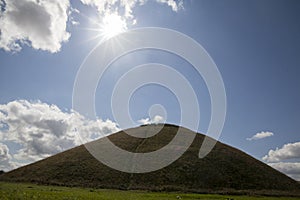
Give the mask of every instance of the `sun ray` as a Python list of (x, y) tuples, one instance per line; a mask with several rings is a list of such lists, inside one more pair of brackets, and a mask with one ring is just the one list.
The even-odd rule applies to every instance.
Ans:
[(105, 40), (109, 39), (127, 30), (127, 27), (126, 20), (116, 13), (112, 13), (110, 14), (106, 14), (103, 18), (102, 22), (99, 29), (100, 34), (103, 38)]
[(102, 16), (101, 20), (89, 17), (81, 13), (80, 14), (90, 22), (91, 22), (91, 27), (76, 27), (79, 29), (94, 32), (97, 34), (93, 36), (82, 42), (88, 42), (93, 40), (97, 40), (98, 42), (97, 43), (99, 44), (117, 35), (126, 31), (127, 29), (127, 23), (126, 18), (125, 18), (121, 16), (117, 13), (107, 13)]

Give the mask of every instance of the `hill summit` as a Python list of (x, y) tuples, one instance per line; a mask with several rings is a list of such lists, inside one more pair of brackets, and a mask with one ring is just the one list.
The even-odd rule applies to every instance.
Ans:
[[(70, 186), (76, 186), (102, 188), (129, 189), (168, 191), (189, 191), (196, 192), (229, 191), (245, 190), (252, 191), (262, 190), (273, 191), (288, 191), (299, 192), (300, 185), (294, 180), (276, 170), (241, 151), (220, 142), (217, 142), (214, 148), (206, 157), (199, 159), (198, 155), (200, 147), (205, 137), (203, 134), (197, 133), (195, 138), (192, 144), (184, 154), (177, 160), (168, 166), (159, 170), (147, 173), (140, 174), (120, 172), (109, 167), (103, 164), (92, 156), (83, 145), (74, 148), (45, 159), (0, 175), (0, 180), (8, 181), (27, 182), (32, 182), (42, 184), (48, 184)], [(113, 134), (108, 137), (114, 144), (125, 150), (133, 152), (148, 152), (156, 150), (168, 144), (176, 134), (179, 127), (174, 125), (160, 125), (147, 125), (126, 130), (127, 133), (131, 131), (134, 132), (147, 133), (155, 126), (161, 126), (161, 131), (157, 134), (148, 138), (137, 138), (130, 136), (123, 131)], [(192, 130), (185, 129), (186, 134), (195, 134)], [(99, 142), (103, 139), (101, 139), (92, 142)]]

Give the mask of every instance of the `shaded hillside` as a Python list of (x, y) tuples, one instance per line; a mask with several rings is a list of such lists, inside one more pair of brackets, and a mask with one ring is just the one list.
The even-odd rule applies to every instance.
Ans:
[[(299, 191), (299, 183), (267, 165), (236, 149), (222, 143), (218, 142), (212, 151), (203, 159), (198, 158), (199, 149), (204, 138), (203, 134), (197, 134), (193, 143), (181, 158), (170, 165), (160, 170), (144, 174), (131, 174), (117, 171), (108, 167), (97, 160), (82, 145), (29, 165), (25, 166), (4, 174), (0, 176), (1, 180), (11, 181), (34, 182), (44, 184), (106, 188), (129, 189), (162, 190), (167, 190), (190, 191), (199, 192), (217, 190), (272, 190)], [(120, 147), (129, 151), (136, 152), (146, 152), (153, 151), (162, 147), (171, 141), (179, 127), (171, 125), (165, 125), (163, 129), (156, 135), (146, 139), (134, 138), (128, 135), (122, 131), (109, 136), (110, 140)], [(127, 130), (128, 131), (139, 132), (147, 134), (155, 126), (163, 126), (161, 125), (149, 125)], [(186, 134), (194, 134), (191, 130), (185, 129)]]

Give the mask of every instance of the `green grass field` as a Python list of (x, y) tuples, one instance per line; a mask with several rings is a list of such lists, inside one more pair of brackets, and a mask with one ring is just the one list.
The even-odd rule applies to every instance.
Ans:
[(86, 200), (91, 199), (116, 200), (173, 200), (180, 199), (184, 200), (201, 199), (205, 200), (206, 199), (210, 200), (217, 199), (222, 200), (220, 199), (249, 200), (257, 200), (255, 199), (264, 200), (269, 200), (273, 199), (284, 200), (295, 200), (300, 198), (286, 197), (258, 197), (225, 195), (205, 194), (193, 194), (171, 193), (156, 192), (136, 191), (127, 191), (113, 190), (97, 189), (79, 188), (75, 188), (55, 186), (45, 186), (30, 184), (12, 183), (0, 182), (0, 200), (11, 199), (15, 200), (20, 199), (45, 199), (49, 200), (53, 199), (58, 200), (77, 200), (82, 199)]

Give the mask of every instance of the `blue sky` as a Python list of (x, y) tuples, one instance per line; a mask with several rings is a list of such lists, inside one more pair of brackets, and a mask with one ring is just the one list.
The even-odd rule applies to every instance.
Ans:
[[(187, 0), (182, 3), (169, 1), (169, 5), (158, 0), (145, 2), (143, 6), (138, 4), (131, 7), (131, 16), (127, 16), (123, 6), (119, 6), (118, 13), (127, 24), (127, 29), (146, 27), (160, 27), (172, 29), (188, 35), (204, 47), (216, 64), (223, 78), (227, 97), (227, 115), (220, 141), (238, 148), (295, 178), (300, 179), (300, 142), (299, 137), (300, 123), (300, 78), (300, 40), (299, 36), (300, 30), (300, 2), (291, 0), (241, 1), (235, 0), (223, 1), (211, 0), (205, 1)], [(18, 102), (17, 107), (27, 104), (19, 101), (28, 101), (27, 108), (37, 109), (36, 105), (43, 104), (44, 106), (54, 104), (60, 109), (59, 113), (66, 113), (71, 116), (73, 84), (81, 64), (90, 51), (101, 41), (101, 37), (93, 38), (99, 36), (99, 32), (91, 29), (97, 29), (107, 11), (90, 1), (90, 5), (85, 5), (79, 1), (62, 1), (67, 15), (60, 21), (64, 26), (49, 33), (50, 43), (44, 44), (38, 39), (43, 37), (42, 25), (21, 25), (11, 18), (7, 18), (7, 3), (2, 3), (0, 48), (0, 101), (2, 113), (10, 112), (11, 103)], [(140, 64), (155, 62), (172, 66), (188, 79), (197, 95), (201, 112), (201, 121), (198, 131), (205, 133), (210, 119), (210, 99), (205, 83), (188, 62), (170, 53), (156, 50), (142, 50), (122, 57), (110, 66), (96, 92), (96, 107), (97, 115), (113, 132), (119, 129), (115, 127), (110, 107), (110, 96), (114, 85), (119, 78), (132, 67)], [(166, 88), (156, 85), (149, 85), (136, 90), (130, 102), (130, 110), (132, 117), (138, 124), (138, 120), (148, 118), (148, 109), (152, 104), (163, 104), (168, 115), (167, 122), (178, 124), (180, 117), (180, 108), (175, 96)], [(32, 154), (28, 161), (39, 159), (56, 152), (39, 151), (26, 143), (27, 141), (3, 136), (9, 133), (13, 134), (9, 127), (0, 128), (2, 149), (9, 149), (8, 153), (2, 153), (3, 162), (14, 162), (14, 166), (19, 166), (17, 155)], [(71, 143), (65, 146), (58, 141), (63, 138), (57, 137), (58, 145), (57, 152), (78, 143), (70, 139)], [(10, 39), (19, 44), (19, 48), (12, 48), (4, 42)], [(270, 132), (274, 134), (262, 134), (251, 140), (247, 139), (260, 132)], [(4, 28), (13, 27), (22, 34), (18, 35)], [(47, 10), (48, 6), (44, 3), (45, 13), (58, 12), (57, 10)], [(3, 123), (10, 124), (7, 116), (2, 118)], [(29, 22), (40, 23), (31, 19), (35, 16), (29, 16)], [(44, 134), (52, 134), (49, 128)], [(28, 33), (32, 30), (38, 30), (33, 33)], [(64, 34), (58, 35), (59, 30)], [(54, 23), (48, 18), (44, 19)]]

